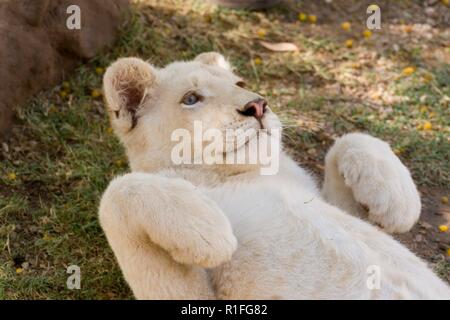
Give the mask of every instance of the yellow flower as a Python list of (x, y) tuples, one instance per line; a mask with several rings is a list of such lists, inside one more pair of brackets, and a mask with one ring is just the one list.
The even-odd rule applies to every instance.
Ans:
[(431, 122), (427, 121), (423, 124), (422, 128), (424, 131), (428, 131), (432, 129), (432, 125)]
[(211, 15), (207, 14), (203, 17), (205, 19), (203, 20), (207, 23), (211, 23), (212, 22), (212, 18)]
[(102, 96), (102, 91), (98, 89), (92, 89), (91, 92), (91, 97), (96, 98)]
[(56, 107), (54, 107), (56, 106), (52, 104), (49, 108), (48, 111), (50, 113), (56, 113), (58, 111)]
[(407, 67), (402, 70), (402, 74), (405, 76), (408, 76), (414, 73), (415, 72), (415, 68), (413, 67)]
[(449, 200), (448, 197), (444, 196), (442, 197), (441, 198), (441, 203), (444, 204), (448, 204)]
[(423, 78), (423, 82), (428, 83), (432, 81), (433, 79), (433, 75), (428, 73), (424, 75)]
[(368, 39), (369, 38), (372, 36), (372, 32), (369, 30), (367, 29), (363, 31), (363, 34), (364, 38)]
[(100, 67), (96, 67), (95, 70), (96, 73), (100, 75), (104, 73), (104, 68)]
[(407, 25), (403, 27), (403, 30), (407, 33), (411, 33), (413, 31), (413, 27), (411, 25)]
[(116, 159), (115, 164), (120, 167), (123, 165), (123, 161), (121, 160), (117, 160)]
[(53, 240), (53, 236), (52, 238), (49, 234), (45, 233), (44, 234), (42, 238), (44, 241), (49, 241)]
[(404, 151), (403, 148), (399, 147), (400, 148), (396, 148), (393, 150), (394, 152), (397, 156), (401, 155)]
[(345, 31), (349, 31), (351, 28), (351, 24), (348, 22), (344, 22), (341, 24), (341, 28)]
[(448, 248), (447, 251), (447, 255), (450, 256), (450, 248)]
[(353, 40), (351, 39), (349, 39), (345, 41), (345, 44), (347, 48), (352, 48), (353, 46)]
[(379, 6), (375, 4), (371, 4), (368, 8), (369, 10), (374, 11), (378, 10), (379, 8)]
[(19, 274), (23, 272), (23, 268), (19, 268), (21, 267), (17, 268), (16, 269), (16, 274)]
[(317, 16), (313, 15), (309, 15), (308, 18), (309, 22), (315, 24), (317, 21)]
[(438, 227), (440, 232), (447, 232), (448, 230), (448, 226), (446, 225), (441, 225)]
[(69, 82), (65, 81), (62, 83), (63, 88), (68, 89), (70, 88), (70, 86)]
[(8, 181), (9, 180), (13, 181), (16, 180), (17, 177), (15, 173), (13, 172), (11, 172), (7, 174)]
[(114, 133), (113, 132), (113, 129), (110, 127), (107, 128), (107, 133), (110, 134)]
[(68, 94), (68, 91), (66, 90), (61, 90), (59, 93), (59, 94), (61, 98), (65, 98)]
[(420, 110), (421, 113), (425, 113), (428, 112), (428, 107), (424, 105), (422, 105), (419, 110)]
[(264, 29), (259, 29), (257, 33), (258, 37), (263, 38), (266, 36), (266, 30)]
[(307, 20), (307, 16), (306, 14), (301, 12), (301, 13), (298, 14), (298, 19), (303, 22)]
[(262, 63), (262, 59), (258, 57), (254, 58), (254, 64), (257, 65), (261, 65)]

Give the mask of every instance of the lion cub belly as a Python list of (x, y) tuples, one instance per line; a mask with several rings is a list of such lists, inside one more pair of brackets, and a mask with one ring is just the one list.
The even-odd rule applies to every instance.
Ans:
[[(205, 192), (218, 204), (230, 219), (234, 233), (238, 241), (238, 247), (230, 261), (209, 271), (217, 298), (222, 299), (345, 299), (440, 298), (449, 296), (448, 288), (426, 268), (425, 264), (393, 239), (367, 223), (325, 203), (319, 196), (298, 186), (270, 182), (265, 183), (225, 185)], [(367, 269), (378, 265), (383, 272), (381, 290), (372, 290), (367, 284)], [(423, 290), (424, 284), (428, 286), (430, 290)]]
[[(232, 224), (234, 233), (238, 240), (238, 248), (231, 261), (211, 271), (213, 283), (218, 298), (229, 299), (297, 299), (317, 297), (343, 297), (337, 292), (328, 292), (327, 284), (336, 279), (360, 272), (359, 267), (338, 256), (333, 247), (324, 242), (318, 226), (311, 222), (311, 217), (315, 214), (320, 221), (320, 212), (317, 212), (317, 204), (310, 205), (311, 202), (322, 202), (317, 196), (305, 190), (289, 188), (268, 183), (259, 185), (224, 186), (210, 191), (208, 195), (216, 201), (229, 218)], [(334, 267), (338, 261), (343, 267)], [(330, 277), (323, 277), (324, 273), (329, 272)]]

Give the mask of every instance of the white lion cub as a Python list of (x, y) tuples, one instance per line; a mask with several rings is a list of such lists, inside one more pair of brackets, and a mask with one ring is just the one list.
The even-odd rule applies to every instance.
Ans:
[(172, 63), (161, 70), (137, 58), (122, 58), (109, 67), (104, 78), (104, 91), (111, 123), (126, 150), (132, 172), (113, 180), (103, 195), (99, 211), (100, 221), (125, 277), (137, 298), (142, 299), (450, 299), (450, 289), (422, 261), (387, 234), (364, 220), (374, 222), (387, 232), (407, 232), (418, 219), (421, 207), (419, 195), (408, 170), (393, 153), (387, 143), (365, 134), (349, 134), (338, 139), (327, 155), (324, 186), (321, 192), (312, 177), (281, 151), (276, 155), (280, 158), (278, 174), (260, 175), (261, 163), (221, 164), (173, 164), (172, 153), (177, 142), (172, 140), (172, 132), (181, 128), (193, 134), (195, 121), (201, 121), (204, 129), (216, 129), (223, 133), (228, 129), (256, 129), (258, 133), (244, 138), (237, 134), (231, 144), (222, 151), (222, 157), (257, 152), (252, 142), (268, 137), (271, 143), (280, 144), (279, 136), (269, 134), (271, 129), (281, 129), (280, 122), (261, 96), (242, 87), (242, 79), (233, 73), (228, 63), (219, 53), (202, 53), (192, 61)]

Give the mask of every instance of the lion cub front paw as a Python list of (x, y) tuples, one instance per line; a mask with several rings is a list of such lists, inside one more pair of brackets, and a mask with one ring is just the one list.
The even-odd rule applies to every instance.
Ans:
[(209, 230), (204, 230), (196, 232), (196, 235), (188, 239), (178, 247), (174, 248), (170, 251), (171, 256), (177, 261), (184, 264), (197, 265), (207, 268), (212, 268), (231, 260), (232, 255), (237, 247), (237, 240), (231, 231), (225, 230), (218, 231), (213, 228)]
[(230, 260), (237, 247), (237, 240), (233, 233), (231, 225), (228, 219), (218, 206), (208, 198), (199, 193), (191, 193), (188, 204), (185, 206), (190, 208), (183, 213), (183, 223), (176, 224), (170, 232), (173, 241), (169, 251), (173, 258), (180, 263), (198, 265), (202, 267), (209, 268), (215, 267)]
[(346, 148), (340, 151), (340, 156), (337, 160), (338, 168), (344, 179), (346, 185), (351, 188), (355, 200), (367, 208), (369, 220), (380, 225), (388, 232), (408, 232), (418, 220), (421, 209), (420, 196), (408, 170), (392, 151), (387, 143), (369, 136), (362, 135), (357, 137), (356, 141), (346, 144)]

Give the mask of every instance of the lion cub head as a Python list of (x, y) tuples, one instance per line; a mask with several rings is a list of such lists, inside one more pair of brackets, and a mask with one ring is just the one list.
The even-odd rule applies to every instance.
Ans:
[(115, 132), (125, 146), (132, 170), (151, 171), (173, 167), (179, 165), (186, 166), (190, 165), (230, 171), (245, 171), (260, 167), (264, 164), (260, 157), (264, 150), (260, 150), (270, 144), (271, 154), (279, 153), (280, 135), (272, 132), (282, 129), (279, 120), (270, 109), (266, 100), (257, 93), (245, 89), (243, 79), (233, 73), (229, 64), (222, 55), (214, 52), (200, 54), (191, 62), (174, 62), (161, 69), (157, 68), (139, 58), (122, 58), (112, 64), (104, 75), (104, 92), (111, 124)]

